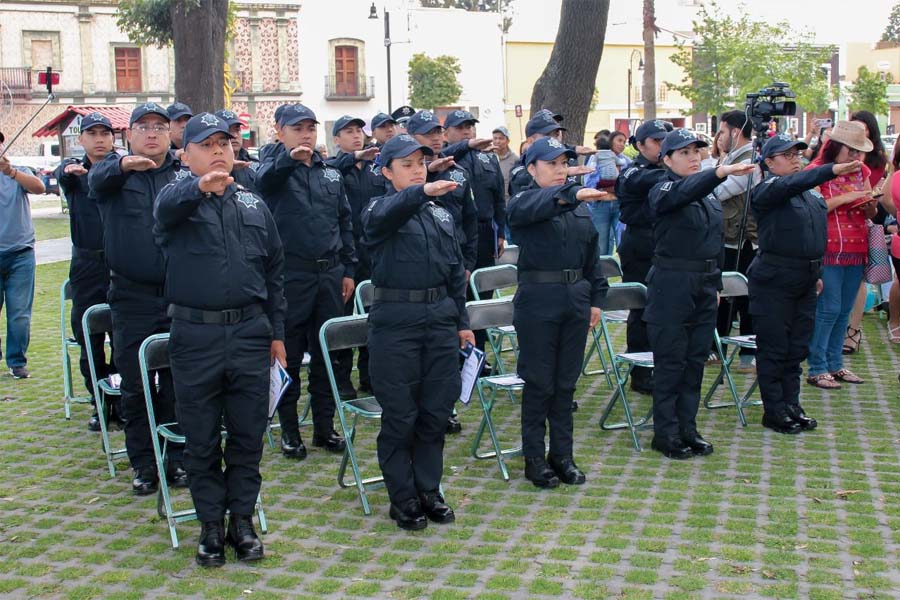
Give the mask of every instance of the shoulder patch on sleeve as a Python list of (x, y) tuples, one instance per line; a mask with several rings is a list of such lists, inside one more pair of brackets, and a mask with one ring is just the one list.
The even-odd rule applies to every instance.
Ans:
[(662, 192), (668, 192), (672, 188), (673, 182), (671, 181), (667, 181), (662, 184), (660, 188)]
[(638, 171), (638, 167), (631, 167), (624, 172), (622, 176), (626, 179), (628, 178), (636, 172)]

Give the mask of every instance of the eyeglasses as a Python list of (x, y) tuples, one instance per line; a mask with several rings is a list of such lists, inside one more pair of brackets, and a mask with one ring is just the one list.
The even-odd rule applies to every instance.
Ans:
[(800, 156), (800, 152), (794, 150), (774, 155), (777, 156), (781, 156), (788, 160), (792, 160), (796, 159)]
[(169, 131), (169, 126), (161, 124), (150, 125), (144, 124), (140, 124), (132, 128), (136, 131), (140, 133), (147, 133), (151, 132), (156, 133), (163, 133)]
[(857, 149), (851, 148), (848, 145), (847, 149), (849, 155), (856, 155), (863, 154), (863, 152)]

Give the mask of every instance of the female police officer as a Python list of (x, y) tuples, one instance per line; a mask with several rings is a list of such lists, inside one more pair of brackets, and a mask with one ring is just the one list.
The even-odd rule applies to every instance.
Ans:
[(402, 529), (417, 530), (427, 526), (426, 516), (437, 523), (450, 523), (456, 518), (439, 491), (443, 465), (444, 436), (453, 405), (460, 393), (459, 347), (475, 342), (465, 307), (465, 271), (452, 217), (437, 199), (457, 188), (455, 181), (426, 182), (425, 156), (434, 152), (405, 133), (387, 140), (380, 153), (382, 173), (398, 193), (372, 199), (362, 216), (364, 242), (371, 251), (374, 303), (369, 315), (370, 374), (372, 387), (383, 409), (380, 432), (377, 442), (379, 462), (391, 502), (390, 515)]
[(799, 403), (801, 362), (806, 359), (816, 311), (816, 289), (821, 285), (822, 257), (825, 252), (827, 233), (827, 206), (825, 200), (812, 189), (838, 176), (859, 172), (861, 161), (822, 165), (803, 172), (799, 154), (808, 145), (782, 133), (769, 139), (762, 150), (763, 166), (770, 174), (752, 193), (751, 206), (759, 229), (759, 253), (749, 270), (750, 311), (753, 316), (757, 343), (757, 373), (764, 407), (763, 426), (780, 433), (793, 434), (816, 428), (817, 422), (807, 416)]
[[(588, 329), (600, 320), (600, 304), (609, 286), (597, 267), (597, 232), (591, 221), (591, 214), (583, 202), (603, 199), (606, 193), (567, 182), (568, 159), (576, 155), (554, 137), (544, 137), (534, 142), (526, 154), (525, 164), (536, 185), (512, 197), (508, 209), (509, 225), (520, 248), (518, 283), (514, 320), (519, 342), (519, 374), (525, 380), (522, 411), (522, 434), (526, 476), (536, 487), (557, 487), (560, 480), (568, 484), (583, 484), (586, 477), (573, 461), (573, 396), (582, 362)], [(544, 440), (546, 423), (549, 419), (550, 446), (546, 461)]]
[(700, 172), (700, 147), (708, 145), (686, 129), (675, 129), (664, 138), (660, 154), (667, 169), (666, 177), (654, 186), (649, 195), (650, 214), (654, 225), (654, 249), (653, 266), (648, 274), (648, 300), (644, 315), (654, 359), (653, 415), (654, 429), (653, 448), (674, 459), (683, 459), (712, 453), (713, 447), (698, 434), (695, 421), (705, 360), (712, 343), (717, 311), (717, 290), (721, 288), (719, 260), (723, 245), (723, 227), (722, 208), (711, 192), (729, 175), (746, 175), (757, 167), (747, 163), (723, 166)]

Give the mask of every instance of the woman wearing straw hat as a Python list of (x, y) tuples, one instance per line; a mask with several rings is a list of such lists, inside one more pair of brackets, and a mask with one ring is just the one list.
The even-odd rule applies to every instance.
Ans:
[[(871, 171), (864, 164), (860, 171), (840, 176), (819, 186), (819, 191), (826, 200), (828, 210), (826, 251), (823, 260), (823, 292), (818, 296), (814, 331), (809, 347), (807, 383), (823, 389), (840, 389), (841, 383), (860, 384), (863, 380), (843, 366), (842, 346), (849, 317), (868, 257), (868, 240), (866, 219), (875, 216), (876, 208), (868, 178)], [(874, 148), (867, 138), (865, 128), (860, 122), (839, 121), (835, 125), (821, 152), (806, 168), (811, 169), (830, 163), (841, 164), (863, 159), (865, 154)]]

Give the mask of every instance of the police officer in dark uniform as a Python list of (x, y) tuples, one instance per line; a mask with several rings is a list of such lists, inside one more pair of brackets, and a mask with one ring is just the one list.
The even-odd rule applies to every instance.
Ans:
[[(166, 296), (170, 300), (169, 313), (173, 317), (169, 350), (176, 393), (178, 421), (186, 437), (185, 460), (190, 490), (202, 528), (196, 559), (202, 566), (219, 566), (225, 563), (224, 543), (233, 546), (240, 560), (261, 560), (264, 549), (253, 527), (252, 515), (261, 483), (259, 468), (268, 413), (269, 366), (274, 359), (286, 366), (284, 342), (283, 251), (275, 223), (265, 204), (257, 196), (233, 182), (231, 136), (226, 122), (207, 112), (190, 119), (184, 129), (185, 155), (193, 175), (170, 184), (160, 192), (155, 209), (156, 233), (166, 259)], [(228, 433), (224, 454), (226, 472), (222, 472), (221, 424)], [(224, 526), (225, 510), (231, 511), (227, 535)]]
[(749, 270), (750, 313), (753, 317), (757, 346), (757, 374), (764, 407), (763, 426), (780, 433), (793, 434), (816, 428), (816, 420), (807, 416), (799, 401), (801, 362), (806, 359), (814, 325), (817, 291), (821, 285), (821, 259), (825, 252), (827, 233), (827, 207), (823, 198), (814, 188), (838, 176), (858, 172), (861, 167), (860, 161), (838, 164), (828, 164), (809, 170), (801, 170), (800, 152), (808, 145), (785, 134), (779, 134), (766, 141), (760, 157), (768, 176), (752, 191), (751, 208), (758, 225), (759, 251)]
[(182, 140), (184, 128), (187, 122), (193, 115), (192, 109), (186, 104), (180, 102), (176, 102), (165, 108), (170, 121), (170, 127), (169, 136), (172, 150), (179, 150), (183, 149), (184, 145)]
[(730, 174), (745, 175), (754, 169), (754, 165), (736, 164), (700, 171), (700, 148), (708, 145), (687, 129), (675, 129), (664, 138), (660, 154), (667, 169), (665, 177), (652, 188), (649, 197), (650, 216), (653, 220), (655, 241), (653, 265), (648, 274), (648, 300), (644, 315), (654, 360), (653, 416), (654, 432), (652, 447), (673, 460), (711, 454), (714, 448), (697, 433), (696, 420), (703, 369), (713, 337), (721, 279), (720, 263), (723, 235), (722, 207), (711, 192)]
[(416, 111), (412, 106), (404, 105), (394, 110), (391, 114), (391, 118), (395, 120), (397, 127), (396, 134), (405, 133), (407, 123), (411, 117), (415, 114)]
[(390, 515), (402, 529), (417, 530), (427, 527), (426, 517), (437, 523), (451, 523), (456, 517), (440, 493), (446, 422), (460, 393), (459, 348), (474, 342), (465, 306), (465, 273), (452, 215), (440, 204), (445, 194), (459, 185), (447, 180), (426, 183), (427, 171), (425, 157), (433, 151), (405, 133), (388, 140), (381, 152), (382, 172), (398, 192), (372, 200), (363, 214), (364, 238), (371, 254), (375, 295), (369, 318), (370, 373), (374, 390), (383, 410), (377, 444), (380, 464), (391, 503)]
[[(169, 148), (169, 117), (165, 109), (154, 103), (139, 104), (131, 113), (128, 135), (132, 153), (123, 157), (113, 151), (90, 169), (88, 177), (92, 197), (98, 202), (103, 224), (104, 254), (111, 278), (108, 297), (113, 325), (113, 358), (121, 376), (121, 401), (125, 423), (126, 450), (135, 474), (132, 484), (135, 495), (148, 495), (156, 492), (158, 483), (138, 359), (138, 350), (144, 339), (150, 335), (168, 331), (170, 323), (163, 289), (165, 276), (163, 257), (153, 238), (153, 202), (159, 191), (176, 177), (188, 176)], [(158, 391), (154, 390), (154, 408), (160, 423), (175, 420), (173, 383), (169, 371), (160, 371)], [(186, 475), (181, 465), (182, 446), (170, 444), (167, 477), (171, 485), (186, 487)]]
[[(623, 275), (623, 282), (637, 282), (645, 284), (654, 252), (653, 225), (649, 212), (648, 199), (649, 192), (665, 175), (665, 170), (660, 162), (659, 155), (662, 141), (672, 126), (663, 121), (654, 120), (645, 122), (637, 128), (631, 142), (634, 148), (640, 153), (631, 167), (618, 176), (615, 187), (615, 193), (620, 205), (620, 219), (626, 226), (619, 249), (619, 254)], [(643, 310), (630, 310), (627, 324), (627, 353), (645, 352), (651, 349), (643, 319)], [(651, 394), (653, 388), (652, 369), (637, 366), (631, 373), (631, 388), (641, 393)]]
[(332, 452), (342, 452), (346, 444), (332, 427), (335, 408), (317, 334), (325, 320), (343, 315), (344, 304), (353, 295), (355, 258), (351, 212), (339, 170), (326, 165), (315, 151), (318, 122), (313, 112), (301, 103), (283, 107), (278, 123), (279, 141), (262, 159), (255, 183), (273, 214), (285, 249), (285, 295), (288, 305), (285, 337), (288, 359), (288, 371), (293, 381), (283, 396), (278, 409), (282, 432), (282, 452), (287, 458), (300, 459), (306, 458), (306, 450), (299, 433), (297, 406), (301, 391), (300, 372), (304, 353), (308, 350), (311, 356), (308, 387), (311, 398), (314, 425), (313, 444)]
[(372, 136), (375, 140), (375, 145), (380, 148), (392, 137), (397, 134), (398, 124), (397, 120), (385, 113), (379, 111), (372, 119), (370, 124)]
[(254, 160), (242, 143), (241, 129), (243, 124), (236, 114), (230, 110), (220, 110), (215, 112), (215, 116), (226, 123), (231, 137), (231, 144), (234, 155), (234, 166), (231, 175), (237, 184), (250, 191), (255, 191), (255, 182), (256, 172), (259, 166), (258, 160)]
[[(328, 165), (338, 169), (342, 175), (351, 210), (353, 227), (354, 243), (358, 260), (355, 270), (355, 283), (357, 284), (370, 278), (371, 272), (370, 261), (367, 253), (360, 243), (362, 232), (361, 212), (373, 197), (385, 195), (386, 182), (379, 167), (373, 160), (377, 155), (379, 148), (374, 146), (364, 150), (364, 134), (362, 130), (366, 123), (361, 119), (345, 115), (336, 120), (332, 131), (338, 151), (336, 156), (326, 161)], [(334, 357), (338, 365), (336, 372), (341, 397), (347, 399), (357, 397), (350, 378), (353, 352), (349, 350), (336, 352)], [(358, 364), (360, 390), (369, 393), (371, 389), (368, 372), (368, 350), (364, 347), (359, 349)], [(344, 315), (351, 315), (354, 310), (354, 300), (352, 296), (345, 304)]]
[[(567, 183), (568, 161), (576, 154), (554, 138), (546, 137), (535, 142), (526, 152), (526, 163), (536, 186), (509, 199), (509, 223), (520, 248), (514, 322), (519, 342), (518, 372), (525, 382), (522, 404), (522, 438), (526, 477), (537, 487), (557, 487), (561, 480), (568, 484), (584, 484), (585, 476), (573, 460), (573, 397), (583, 358), (588, 330), (599, 322), (601, 304), (609, 285), (597, 266), (598, 235), (585, 202), (603, 199), (607, 193)], [(545, 460), (545, 433), (547, 421), (549, 425), (550, 452)]]
[[(93, 402), (94, 394), (82, 326), (82, 318), (86, 309), (93, 305), (106, 303), (109, 286), (109, 272), (103, 256), (103, 231), (99, 209), (95, 201), (89, 197), (90, 192), (87, 175), (93, 164), (100, 161), (113, 150), (114, 139), (112, 126), (109, 120), (97, 111), (82, 117), (79, 144), (86, 150), (82, 159), (66, 159), (58, 166), (54, 174), (66, 199), (69, 211), (72, 248), (69, 276), (72, 295), (71, 325), (72, 331), (81, 349), (79, 367)], [(92, 351), (98, 379), (106, 378), (113, 371), (105, 358), (104, 334), (97, 334), (92, 337)], [(87, 425), (90, 431), (101, 431), (96, 407)]]

